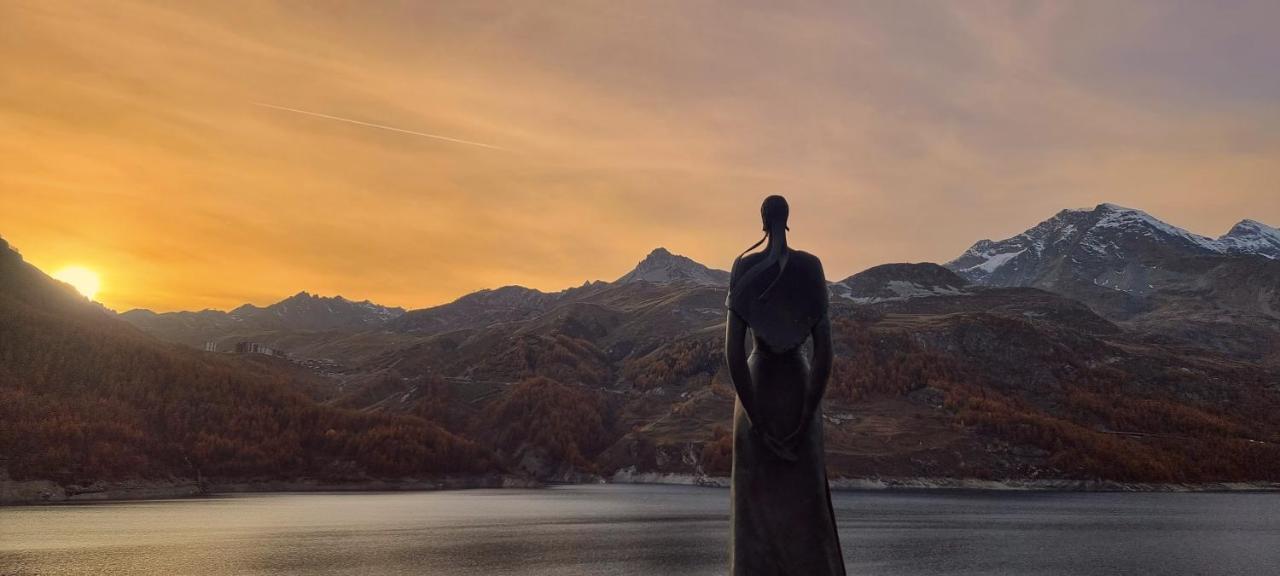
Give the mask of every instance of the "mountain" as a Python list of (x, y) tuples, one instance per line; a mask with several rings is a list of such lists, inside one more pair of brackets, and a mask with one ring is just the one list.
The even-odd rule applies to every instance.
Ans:
[[(264, 308), (246, 304), (229, 312), (215, 311), (154, 313), (148, 310), (131, 310), (120, 314), (123, 319), (164, 340), (201, 348), (211, 341), (220, 350), (230, 350), (237, 341), (251, 340), (310, 357), (329, 356), (331, 360), (350, 361), (355, 356), (363, 357), (372, 344), (396, 344), (385, 336), (371, 335), (353, 347), (349, 339), (336, 337), (335, 333), (345, 334), (386, 330), (395, 333), (419, 336), (519, 321), (546, 310), (556, 302), (569, 301), (602, 289), (609, 283), (596, 281), (558, 292), (546, 292), (515, 285), (473, 292), (444, 305), (411, 311), (378, 305), (368, 301), (354, 302), (341, 297), (322, 297), (303, 292)], [(649, 283), (662, 285), (679, 283), (706, 286), (722, 286), (728, 283), (728, 273), (709, 268), (688, 258), (659, 247), (613, 284)]]
[[(1038, 288), (972, 286), (935, 264), (879, 266), (833, 285), (851, 296), (832, 298), (833, 339), (838, 357), (825, 404), (829, 470), (834, 478), (938, 476), (1023, 479), (1062, 478), (1179, 482), (1231, 479), (1274, 479), (1280, 459), (1280, 393), (1277, 372), (1223, 358), (1213, 351), (1152, 342), (1119, 327), (1076, 300)], [(585, 474), (624, 479), (728, 474), (730, 464), (733, 394), (723, 363), (724, 287), (675, 281), (593, 284), (523, 308), (522, 317), (425, 334), (417, 344), (391, 351), (362, 366), (365, 376), (351, 376), (337, 404), (372, 411), (430, 413), (450, 430), (492, 447), (511, 467), (548, 480), (572, 480)], [(483, 313), (485, 299), (469, 302), (473, 313)], [(511, 301), (500, 298), (497, 310), (506, 310)]]
[(988, 286), (1022, 286), (1042, 288), (1083, 301), (1108, 318), (1161, 340), (1211, 348), (1253, 361), (1280, 361), (1280, 274), (1280, 260), (1275, 260), (1276, 230), (1247, 219), (1217, 239), (1199, 236), (1156, 219), (1145, 212), (1102, 203), (1092, 210), (1066, 210), (1012, 238), (999, 241), (982, 240), (945, 266), (976, 284)]
[(157, 313), (144, 309), (136, 309), (124, 312), (120, 316), (131, 323), (145, 327), (150, 332), (168, 334), (167, 340), (183, 342), (192, 345), (202, 345), (226, 330), (319, 330), (356, 329), (377, 327), (404, 314), (404, 308), (382, 306), (366, 300), (357, 302), (346, 299), (341, 296), (323, 297), (303, 291), (266, 307), (245, 304), (229, 312), (210, 310), (195, 312), (177, 312)]
[(581, 286), (553, 293), (517, 286), (509, 286), (467, 294), (450, 303), (425, 309), (411, 311), (391, 324), (391, 330), (422, 335), (458, 330), (471, 329), (520, 322), (546, 312), (560, 303), (577, 301), (615, 286), (639, 283), (647, 283), (660, 285), (683, 284), (702, 286), (723, 286), (728, 284), (728, 272), (709, 268), (686, 257), (674, 254), (660, 247), (653, 250), (633, 269), (612, 283), (598, 281), (585, 283)]
[(499, 288), (482, 290), (465, 295), (447, 304), (408, 312), (390, 324), (389, 328), (395, 331), (419, 334), (427, 334), (478, 327), (517, 321), (543, 310), (559, 299), (561, 295), (513, 285)]
[[(321, 297), (304, 291), (266, 307), (245, 304), (229, 312), (214, 310), (157, 313), (141, 308), (120, 313), (120, 318), (160, 339), (202, 349), (210, 342), (217, 351), (233, 351), (237, 342), (252, 341), (304, 357), (348, 361), (354, 357), (361, 357), (372, 348), (391, 344), (394, 338), (376, 332), (405, 313), (403, 308), (382, 306), (368, 301), (352, 301), (341, 296)], [(349, 336), (356, 333), (368, 333), (354, 340)]]
[[(1276, 262), (1260, 255), (1199, 251), (1195, 236), (1170, 235), (1140, 217), (1124, 216), (1135, 228), (1109, 238), (1127, 254), (1139, 254), (1166, 275), (1186, 283), (1208, 271), (1201, 291), (1163, 288), (1137, 304), (1148, 307), (1118, 315), (1089, 297), (1127, 293), (1091, 283), (1002, 286), (966, 280), (960, 272), (928, 263), (880, 265), (830, 285), (835, 368), (824, 405), (828, 467), (833, 478), (940, 477), (1185, 482), (1280, 479), (1280, 367), (1239, 355), (1247, 339), (1222, 333), (1224, 311), (1235, 314), (1237, 329), (1257, 336), (1256, 313), (1245, 311)], [(706, 268), (658, 249), (619, 282), (592, 282), (553, 294), (514, 286), (472, 293), (445, 305), (409, 312), (381, 326), (322, 332), (337, 342), (359, 342), (360, 354), (349, 354), (340, 370), (320, 370), (330, 387), (324, 405), (369, 414), (421, 418), (493, 454), (500, 466), (551, 481), (721, 476), (730, 472), (734, 394), (723, 364), (725, 282), (688, 281)], [(1063, 277), (1092, 278), (1065, 255), (1045, 266)], [(1126, 259), (1097, 259), (1098, 269), (1124, 268)]]
[(962, 295), (968, 291), (970, 283), (948, 269), (933, 263), (887, 264), (876, 266), (830, 285), (832, 296), (847, 299), (855, 303), (864, 304), (939, 295)]
[(1217, 242), (1221, 250), (1228, 253), (1253, 254), (1264, 256), (1271, 259), (1280, 259), (1280, 230), (1253, 220), (1246, 219), (1238, 223), (1226, 234), (1219, 238)]
[[(1060, 276), (1073, 273), (1082, 266), (1147, 260), (1188, 255), (1218, 254), (1222, 251), (1215, 241), (1166, 224), (1141, 211), (1120, 207), (1113, 204), (1101, 204), (1091, 210), (1063, 210), (1051, 218), (1016, 236), (1000, 241), (983, 240), (976, 243), (958, 258), (944, 265), (972, 282), (988, 285), (1005, 286), (1028, 285), (1056, 281)], [(1143, 290), (1146, 284), (1133, 282), (1122, 289)]]
[(366, 300), (357, 302), (345, 299), (340, 295), (332, 297), (323, 297), (303, 291), (295, 295), (264, 308), (246, 304), (231, 311), (228, 315), (238, 320), (281, 329), (309, 330), (354, 329), (379, 326), (404, 314), (404, 308), (382, 306)]
[(945, 266), (972, 282), (998, 286), (1053, 284), (1065, 278), (1092, 272), (1100, 265), (1106, 268), (1090, 279), (1099, 281), (1100, 286), (1141, 294), (1153, 289), (1139, 263), (1194, 256), (1259, 256), (1272, 260), (1280, 256), (1280, 231), (1252, 220), (1243, 220), (1217, 239), (1200, 236), (1159, 220), (1142, 211), (1105, 203), (1091, 209), (1065, 210), (1018, 235), (1001, 241), (981, 240)]
[(707, 286), (726, 286), (729, 279), (729, 272), (710, 268), (684, 256), (672, 254), (664, 248), (659, 247), (650, 252), (634, 269), (618, 279), (615, 283), (623, 284), (642, 281), (660, 284), (683, 282)]
[(0, 423), (0, 500), (8, 500), (12, 481), (51, 481), (66, 491), (87, 490), (90, 484), (130, 481), (171, 482), (232, 482), (306, 479), (328, 481), (436, 477), (449, 474), (482, 473), (499, 469), (491, 452), (411, 413), (372, 415), (318, 404), (305, 394), (321, 379), (278, 359), (212, 354), (160, 342), (42, 273), (0, 239)]

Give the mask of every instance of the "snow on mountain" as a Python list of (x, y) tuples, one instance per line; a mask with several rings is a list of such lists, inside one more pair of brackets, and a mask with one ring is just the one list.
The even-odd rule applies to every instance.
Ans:
[(957, 296), (970, 294), (968, 283), (952, 271), (932, 263), (914, 264), (887, 264), (874, 267), (829, 285), (833, 297), (846, 299), (858, 304), (869, 304), (936, 296)]
[(709, 286), (726, 286), (729, 279), (729, 273), (721, 270), (712, 269), (684, 256), (674, 254), (660, 247), (653, 250), (634, 269), (618, 279), (615, 283), (622, 284), (642, 281), (660, 284), (683, 282)]
[(1089, 213), (1100, 216), (1087, 236), (1091, 239), (1105, 238), (1103, 231), (1108, 229), (1127, 230), (1146, 229), (1148, 234), (1161, 235), (1197, 247), (1212, 251), (1220, 251), (1214, 240), (1168, 224), (1143, 211), (1104, 202)]
[(1000, 241), (983, 240), (976, 243), (958, 258), (945, 265), (972, 282), (995, 285), (1031, 285), (1046, 272), (1046, 266), (1064, 261), (1069, 264), (1112, 262), (1152, 261), (1164, 256), (1223, 254), (1253, 254), (1273, 259), (1280, 258), (1280, 231), (1252, 220), (1244, 220), (1218, 239), (1202, 236), (1164, 222), (1141, 210), (1105, 203), (1090, 209), (1064, 210), (1019, 235)]
[(986, 259), (967, 270), (979, 270), (988, 274), (993, 272), (998, 269), (1010, 260), (1026, 252), (1026, 248), (1011, 252), (990, 252), (986, 254)]
[(1280, 230), (1253, 220), (1246, 219), (1236, 224), (1230, 231), (1219, 238), (1216, 242), (1224, 252), (1232, 253), (1257, 254), (1275, 260), (1280, 258)]

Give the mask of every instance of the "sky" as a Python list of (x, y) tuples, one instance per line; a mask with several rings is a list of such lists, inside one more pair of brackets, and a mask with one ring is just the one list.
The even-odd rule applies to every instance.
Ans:
[(0, 3), (0, 235), (46, 272), (75, 264), (98, 272), (103, 284), (96, 298), (111, 308), (197, 309), (271, 303), (301, 290), (414, 308), (440, 304), (477, 289), (518, 284), (550, 291), (622, 275), (658, 245), (721, 269), (759, 237), (759, 201), (779, 193), (791, 201), (791, 245), (820, 255), (832, 280), (884, 262), (952, 260), (977, 239), (1009, 237), (1064, 209), (1109, 202), (1135, 207), (1199, 234), (1218, 236), (1244, 217), (1280, 226), (1280, 7), (1277, 2), (656, 2), (79, 2), (6, 0)]

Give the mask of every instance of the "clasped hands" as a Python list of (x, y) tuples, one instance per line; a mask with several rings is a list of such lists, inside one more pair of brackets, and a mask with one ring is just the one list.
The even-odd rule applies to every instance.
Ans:
[(760, 438), (768, 449), (782, 459), (789, 462), (794, 462), (798, 460), (797, 450), (808, 427), (808, 421), (803, 421), (796, 430), (780, 439), (776, 437), (761, 426), (753, 426), (751, 430)]

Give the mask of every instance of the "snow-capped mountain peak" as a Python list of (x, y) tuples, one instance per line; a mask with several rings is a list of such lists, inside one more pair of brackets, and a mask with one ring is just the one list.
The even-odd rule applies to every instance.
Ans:
[(1224, 252), (1255, 254), (1272, 259), (1280, 259), (1280, 230), (1257, 221), (1246, 219), (1238, 223), (1216, 241)]
[(1128, 230), (1144, 228), (1156, 234), (1181, 241), (1191, 246), (1202, 248), (1209, 251), (1220, 251), (1213, 239), (1195, 234), (1183, 229), (1166, 223), (1141, 210), (1124, 207), (1109, 203), (1104, 203), (1097, 206), (1092, 213), (1099, 216), (1091, 231), (1101, 233), (1107, 229)]
[(1014, 237), (999, 241), (983, 240), (976, 243), (958, 258), (945, 265), (971, 282), (995, 285), (1034, 285), (1046, 274), (1058, 274), (1065, 270), (1107, 264), (1108, 268), (1140, 262), (1153, 262), (1168, 257), (1226, 254), (1252, 254), (1274, 259), (1280, 257), (1280, 233), (1275, 228), (1250, 220), (1241, 221), (1231, 231), (1217, 239), (1199, 235), (1160, 220), (1143, 211), (1105, 202), (1091, 209), (1065, 210)]
[(650, 252), (634, 269), (618, 279), (616, 283), (622, 284), (642, 281), (660, 284), (683, 282), (711, 286), (723, 286), (728, 284), (729, 272), (709, 268), (687, 257), (671, 253), (664, 248), (659, 247)]

